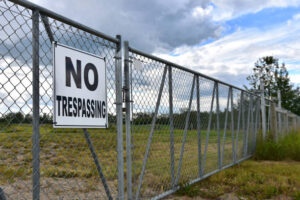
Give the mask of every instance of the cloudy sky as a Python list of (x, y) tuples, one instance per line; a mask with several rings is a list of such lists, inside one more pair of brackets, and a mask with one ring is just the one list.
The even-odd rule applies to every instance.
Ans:
[(280, 62), (286, 63), (292, 82), (300, 86), (300, 0), (193, 0), (84, 0), (30, 0), (33, 2), (110, 35), (122, 34), (124, 40), (129, 40), (131, 46), (144, 51), (164, 58), (235, 85), (241, 86), (246, 83), (245, 77), (250, 74), (255, 61), (260, 57), (272, 55), (279, 58)]

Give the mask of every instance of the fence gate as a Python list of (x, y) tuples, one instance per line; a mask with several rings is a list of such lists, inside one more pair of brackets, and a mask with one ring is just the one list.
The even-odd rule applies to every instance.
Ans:
[[(47, 10), (25, 1), (6, 1), (0, 0), (0, 62), (1, 72), (0, 76), (1, 94), (0, 115), (1, 119), (0, 128), (0, 149), (1, 153), (0, 166), (0, 186), (6, 199), (102, 199), (123, 198), (124, 193), (123, 178), (123, 167), (117, 167), (122, 165), (123, 160), (122, 153), (122, 135), (116, 132), (122, 133), (121, 97), (121, 38), (112, 38)], [(53, 79), (52, 46), (53, 41), (97, 55), (104, 58), (107, 66), (107, 110), (109, 118), (109, 129), (53, 129), (52, 123), (53, 103)]]

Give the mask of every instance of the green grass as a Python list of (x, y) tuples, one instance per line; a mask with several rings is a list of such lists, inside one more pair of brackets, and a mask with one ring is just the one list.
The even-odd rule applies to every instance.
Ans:
[(254, 158), (254, 159), (259, 160), (275, 160), (273, 161), (289, 160), (300, 161), (300, 133), (293, 132), (278, 140), (280, 141), (276, 142), (272, 141), (274, 140), (268, 139), (266, 140), (268, 141), (262, 141), (262, 139), (259, 139), (257, 143), (256, 152)]
[(250, 160), (244, 162), (239, 165), (229, 168), (214, 175), (194, 185), (179, 190), (176, 195), (181, 196), (190, 196), (188, 197), (200, 196), (203, 198), (210, 198), (214, 199), (226, 193), (234, 193), (240, 197), (245, 197), (251, 199), (267, 199), (281, 195), (283, 195), (287, 197), (299, 199), (300, 183), (300, 163), (291, 161), (277, 162), (279, 161), (258, 161)]
[[(94, 179), (98, 178), (98, 174), (82, 130), (80, 129), (56, 129), (49, 125), (42, 125), (40, 129), (40, 155), (41, 179), (46, 178), (59, 178), (72, 179), (70, 178)], [(11, 184), (20, 180), (30, 180), (32, 175), (32, 126), (29, 124), (12, 124), (8, 126), (4, 124), (0, 124), (0, 184)], [(167, 190), (171, 188), (170, 141), (169, 127), (160, 125), (156, 127), (154, 134), (143, 183), (142, 191), (146, 194), (150, 188), (157, 193)], [(116, 183), (117, 177), (117, 172), (116, 133), (114, 125), (107, 129), (89, 129), (90, 136), (98, 157), (105, 176), (108, 181)], [(182, 163), (182, 169), (179, 181), (179, 185), (199, 176), (197, 167), (198, 159), (198, 149), (197, 132), (194, 128), (193, 130), (188, 130)], [(151, 125), (136, 125), (131, 128), (133, 128), (133, 138), (134, 150), (132, 155), (133, 159), (133, 179), (137, 181), (141, 171)], [(213, 130), (210, 133), (205, 173), (215, 170), (218, 166), (217, 141), (217, 132)], [(178, 166), (184, 130), (180, 129), (174, 129), (174, 145), (175, 171)], [(232, 162), (231, 133), (228, 130), (225, 142), (224, 165)], [(202, 156), (204, 149), (206, 130), (201, 130), (202, 148)], [(242, 157), (242, 135), (240, 132), (239, 139), (239, 152), (238, 157)], [(126, 149), (125, 131), (124, 134), (124, 153)], [(125, 177), (127, 170), (125, 164)], [(223, 137), (221, 134), (221, 143)]]
[[(256, 161), (249, 161), (216, 174), (194, 186), (184, 186), (176, 195), (183, 196), (201, 196), (205, 198), (216, 198), (225, 193), (233, 192), (240, 196), (248, 197), (254, 199), (270, 198), (282, 194), (295, 198), (299, 198), (300, 169), (299, 160), (300, 134), (293, 133), (275, 143), (269, 140), (264, 143), (258, 141), (255, 157)], [(84, 137), (83, 131), (79, 129), (53, 129), (51, 125), (42, 125), (40, 131), (40, 150), (41, 180), (48, 179), (78, 180), (88, 180), (86, 187), (80, 188), (86, 192), (90, 185), (100, 184), (97, 171)], [(14, 124), (7, 126), (0, 123), (0, 185), (12, 184), (21, 180), (30, 180), (32, 175), (32, 128), (30, 124)], [(158, 194), (167, 190), (171, 189), (170, 140), (169, 127), (160, 125), (155, 128), (142, 188), (143, 196)], [(117, 172), (116, 131), (114, 125), (107, 129), (88, 129), (105, 176), (108, 182), (116, 186), (117, 182)], [(182, 163), (182, 169), (178, 185), (183, 185), (189, 181), (198, 177), (198, 141), (197, 130), (188, 130)], [(142, 169), (143, 161), (151, 126), (147, 125), (133, 125), (133, 138), (134, 150), (132, 155), (133, 159), (133, 178), (136, 184)], [(213, 130), (210, 132), (205, 174), (218, 168), (217, 140), (217, 132)], [(174, 136), (175, 174), (178, 167), (183, 136), (183, 129), (174, 129)], [(231, 134), (228, 130), (225, 140), (224, 165), (232, 163), (232, 153)], [(243, 158), (243, 135), (240, 131), (238, 141), (239, 145), (237, 158)], [(202, 157), (204, 151), (206, 130), (201, 130), (202, 148)], [(260, 161), (258, 160), (288, 160), (283, 163)], [(252, 137), (249, 137), (248, 153), (253, 148)], [(124, 133), (124, 151), (126, 151), (125, 131)], [(221, 145), (223, 142), (223, 130), (221, 130)], [(127, 171), (125, 166), (125, 177)]]
[(264, 142), (259, 138), (256, 148), (256, 152), (252, 160), (249, 160), (220, 172), (194, 185), (183, 187), (175, 194), (180, 197), (182, 196), (191, 197), (200, 196), (203, 198), (209, 198), (214, 199), (228, 193), (234, 193), (236, 196), (251, 199), (269, 199), (275, 197), (281, 196), (281, 199), (291, 198), (296, 200), (300, 199), (300, 140), (300, 133), (295, 132), (281, 138), (277, 143), (269, 139)]

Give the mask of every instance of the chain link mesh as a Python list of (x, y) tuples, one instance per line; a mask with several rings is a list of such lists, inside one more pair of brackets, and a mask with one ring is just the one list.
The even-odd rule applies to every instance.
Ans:
[[(245, 92), (241, 99), (241, 91), (203, 77), (199, 76), (200, 129), (197, 129), (197, 84), (193, 85), (195, 74), (172, 66), (172, 84), (174, 132), (174, 164), (171, 160), (171, 142), (169, 93), (169, 82), (168, 77), (162, 82), (165, 64), (152, 58), (130, 51), (130, 57), (132, 66), (132, 110), (133, 164), (134, 193), (140, 198), (147, 198), (154, 197), (173, 189), (172, 179), (178, 179), (177, 185), (183, 185), (209, 174), (221, 168), (232, 164), (253, 154), (255, 145), (258, 127), (254, 121), (258, 121), (256, 113), (261, 108), (256, 106), (260, 99)], [(147, 146), (147, 141), (151, 132), (152, 121), (155, 115), (155, 107), (161, 85), (163, 84), (162, 94), (156, 119), (148, 157), (142, 182), (138, 179), (141, 177)], [(199, 170), (198, 139), (201, 140), (201, 169)], [(172, 176), (172, 169), (173, 164), (175, 170)], [(136, 66), (142, 64), (142, 68)], [(197, 136), (200, 131), (200, 139)]]
[[(1, 55), (0, 60), (1, 73), (0, 77), (1, 91), (1, 101), (0, 114), (1, 119), (0, 142), (1, 155), (0, 164), (0, 183), (7, 199), (32, 199), (32, 185), (31, 181), (32, 167), (32, 78), (32, 30), (31, 10), (22, 7), (7, 1), (0, 1), (0, 35), (1, 39), (0, 48)], [(52, 125), (53, 101), (53, 78), (52, 45), (49, 39), (43, 23), (40, 20), (40, 45), (39, 50), (40, 62), (40, 149), (41, 199), (103, 199), (107, 198), (82, 130), (78, 129), (54, 129)], [(107, 70), (107, 93), (109, 120), (109, 129), (89, 129), (90, 136), (94, 146), (113, 197), (117, 195), (116, 122), (115, 118), (116, 112), (114, 104), (115, 100), (115, 71), (114, 67), (115, 61), (116, 44), (56, 20), (49, 18), (49, 22), (55, 41), (105, 58)]]
[[(194, 182), (248, 158), (254, 153), (257, 137), (260, 137), (262, 128), (260, 97), (182, 68), (167, 65), (163, 61), (129, 50), (130, 70), (129, 74), (131, 105), (131, 140), (133, 194), (135, 198), (146, 198), (159, 197), (169, 191), (174, 191), (180, 186)], [(7, 199), (32, 199), (32, 194), (32, 119), (32, 14), (31, 10), (7, 1), (0, 0), (0, 98), (0, 151), (0, 186)], [(39, 38), (40, 120), (40, 199), (108, 199), (83, 133), (82, 129), (54, 129), (52, 125), (53, 101), (53, 76), (52, 45), (45, 25), (40, 17), (39, 26)], [(52, 18), (48, 17), (49, 28), (55, 41), (105, 58), (107, 70), (107, 95), (109, 129), (87, 129), (94, 147), (113, 198), (117, 197), (118, 180), (116, 118), (115, 54), (117, 49), (117, 43), (113, 42)], [(277, 109), (275, 113), (277, 134), (281, 137), (299, 128), (300, 118), (282, 109)], [(265, 99), (265, 115), (267, 132), (270, 132), (272, 124), (271, 100)]]

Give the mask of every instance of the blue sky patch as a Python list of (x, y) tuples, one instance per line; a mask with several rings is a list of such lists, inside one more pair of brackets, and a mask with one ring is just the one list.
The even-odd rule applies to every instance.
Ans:
[(285, 8), (266, 8), (256, 13), (254, 13), (246, 14), (234, 19), (226, 21), (225, 24), (226, 30), (222, 33), (225, 35), (230, 34), (234, 32), (239, 28), (254, 28), (254, 27), (262, 30), (263, 31), (268, 29), (268, 28), (276, 26), (277, 24), (281, 24), (288, 21), (288, 20), (293, 18), (294, 15), (299, 13), (300, 12), (300, 8), (298, 7), (287, 7)]

